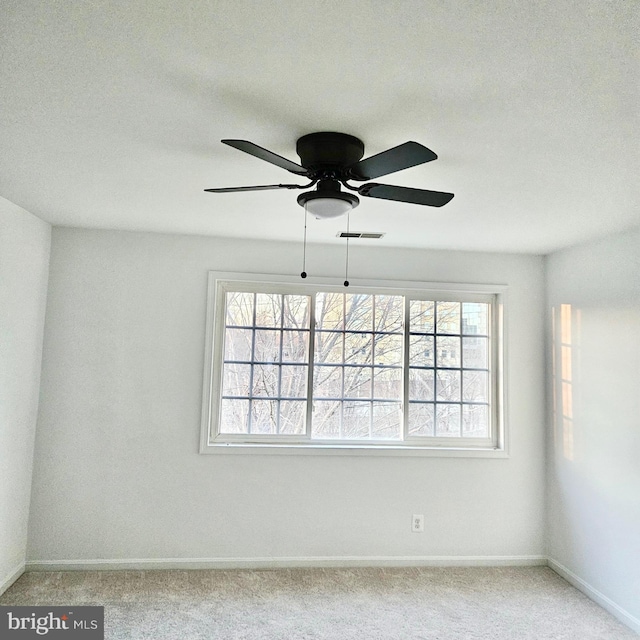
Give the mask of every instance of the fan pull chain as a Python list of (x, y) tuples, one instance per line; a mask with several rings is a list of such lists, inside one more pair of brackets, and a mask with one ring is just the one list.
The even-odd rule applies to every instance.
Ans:
[(306, 255), (307, 233), (307, 212), (305, 206), (304, 215), (304, 228), (303, 251), (303, 269), (301, 273), (301, 278), (305, 279), (307, 277), (306, 266)]
[(349, 262), (349, 256), (350, 222), (350, 211), (347, 214), (347, 227), (346, 250), (345, 274), (344, 286), (347, 287), (349, 286), (348, 274)]

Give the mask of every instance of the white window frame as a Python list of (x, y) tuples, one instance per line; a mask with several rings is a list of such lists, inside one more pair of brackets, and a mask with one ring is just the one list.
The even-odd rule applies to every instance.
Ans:
[[(504, 368), (506, 339), (505, 328), (507, 285), (443, 283), (396, 281), (360, 281), (347, 289), (333, 280), (318, 278), (304, 284), (290, 276), (220, 272), (209, 272), (208, 287), (200, 454), (234, 453), (340, 455), (408, 455), (450, 457), (508, 457), (507, 436), (505, 425), (506, 408), (505, 377)], [(491, 303), (489, 371), (491, 381), (490, 410), (491, 437), (487, 439), (473, 438), (440, 438), (429, 436), (407, 437), (405, 424), (405, 440), (396, 442), (378, 441), (315, 440), (306, 435), (217, 434), (217, 426), (221, 393), (221, 379), (225, 325), (225, 292), (230, 291), (246, 291), (301, 294), (308, 295), (319, 290), (346, 293), (383, 294), (409, 296), (413, 299)], [(313, 328), (310, 333), (309, 350), (313, 350)], [(406, 418), (407, 397), (403, 401)], [(312, 356), (308, 366), (312, 370)]]

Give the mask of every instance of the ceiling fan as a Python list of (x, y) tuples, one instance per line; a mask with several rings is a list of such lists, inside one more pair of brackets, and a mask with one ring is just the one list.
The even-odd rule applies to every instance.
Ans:
[(348, 181), (364, 182), (437, 159), (437, 154), (417, 142), (410, 141), (364, 159), (364, 144), (360, 139), (347, 134), (332, 132), (318, 132), (305, 135), (297, 140), (296, 151), (302, 161), (298, 164), (246, 140), (226, 139), (221, 142), (286, 170), (294, 174), (311, 180), (308, 184), (280, 184), (206, 189), (207, 193), (220, 193), (282, 189), (315, 189), (298, 195), (297, 202), (308, 212), (320, 219), (340, 216), (359, 205), (359, 200), (356, 195), (342, 191), (341, 186), (362, 196), (439, 207), (449, 202), (455, 195), (450, 193), (369, 182), (360, 186), (351, 186)]

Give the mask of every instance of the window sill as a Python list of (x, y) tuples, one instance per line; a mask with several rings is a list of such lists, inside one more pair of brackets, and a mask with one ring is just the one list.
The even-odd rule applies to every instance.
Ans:
[(466, 448), (460, 447), (393, 445), (339, 444), (257, 443), (222, 442), (203, 444), (200, 450), (200, 454), (243, 454), (276, 455), (365, 456), (377, 456), (444, 457), (481, 458), (509, 458), (508, 452), (504, 449), (499, 448), (471, 447)]

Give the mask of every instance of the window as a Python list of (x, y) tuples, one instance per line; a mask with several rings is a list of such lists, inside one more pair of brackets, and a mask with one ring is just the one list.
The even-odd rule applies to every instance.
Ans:
[(501, 310), (505, 301), (503, 288), (450, 286), (409, 283), (387, 283), (348, 289), (327, 284), (291, 283), (282, 278), (261, 279), (232, 274), (211, 274), (202, 438), (202, 452), (226, 449), (334, 450), (475, 452), (505, 450), (501, 416)]

